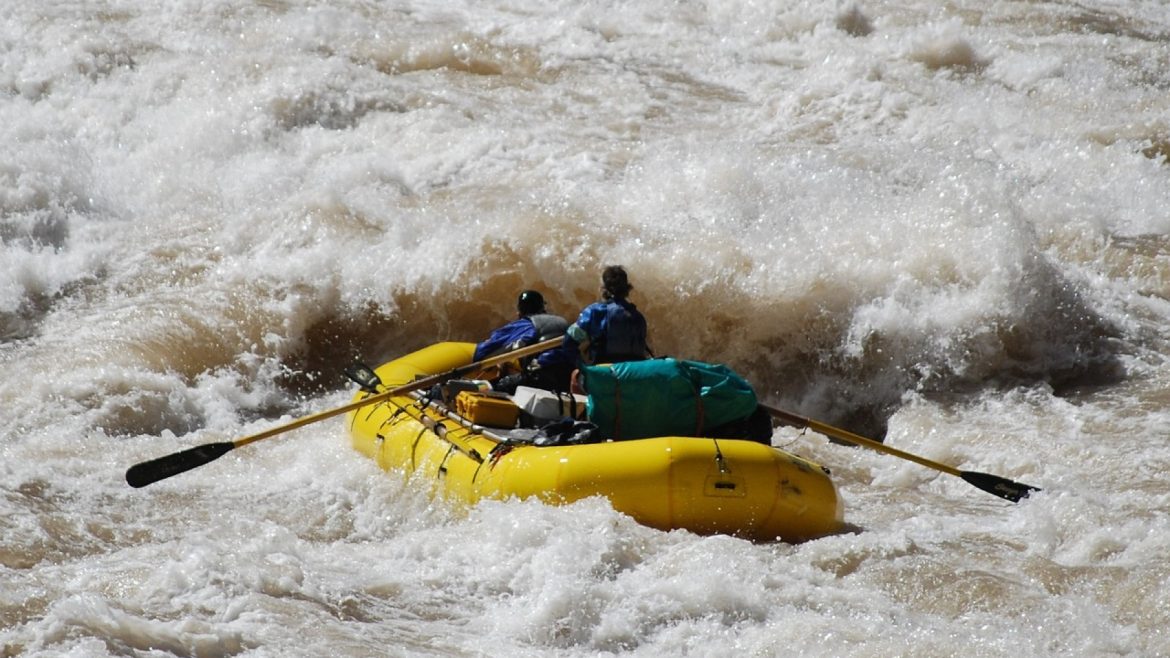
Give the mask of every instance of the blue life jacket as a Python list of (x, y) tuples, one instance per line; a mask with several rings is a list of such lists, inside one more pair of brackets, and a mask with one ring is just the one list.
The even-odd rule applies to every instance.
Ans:
[(580, 345), (588, 342), (588, 361), (592, 363), (612, 363), (645, 359), (650, 352), (646, 344), (646, 320), (633, 304), (625, 300), (610, 300), (592, 304), (583, 310), (574, 324), (567, 330), (564, 345), (565, 351), (571, 354), (579, 352)]
[(613, 363), (645, 359), (648, 351), (646, 343), (647, 333), (647, 326), (645, 318), (631, 302), (612, 300), (606, 304), (601, 336), (594, 350), (594, 363)]

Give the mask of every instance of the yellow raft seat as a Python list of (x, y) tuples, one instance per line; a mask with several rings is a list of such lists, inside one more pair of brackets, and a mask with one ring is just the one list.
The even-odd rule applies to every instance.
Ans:
[[(481, 499), (536, 498), (551, 504), (566, 503), (593, 496), (605, 496), (616, 510), (647, 526), (664, 530), (683, 529), (701, 534), (727, 534), (755, 540), (797, 541), (831, 534), (843, 528), (843, 504), (826, 468), (778, 449), (751, 441), (671, 436), (624, 441), (552, 446), (510, 442), (507, 430), (481, 427), (457, 416), (452, 409), (413, 393), (356, 409), (347, 416), (353, 446), (386, 469), (431, 481), (436, 493), (460, 504), (473, 504)], [(381, 365), (375, 371), (387, 389), (470, 364), (475, 345), (444, 341)], [(360, 390), (355, 401), (372, 395)]]

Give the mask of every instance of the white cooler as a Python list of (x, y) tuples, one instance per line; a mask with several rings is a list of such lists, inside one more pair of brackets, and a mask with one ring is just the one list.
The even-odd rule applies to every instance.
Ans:
[(518, 386), (511, 398), (521, 409), (539, 420), (555, 420), (566, 417), (581, 419), (585, 418), (586, 397), (567, 393), (558, 394), (547, 390), (523, 386)]

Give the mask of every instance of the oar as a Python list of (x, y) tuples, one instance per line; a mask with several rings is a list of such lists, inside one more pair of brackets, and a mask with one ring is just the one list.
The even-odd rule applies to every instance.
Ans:
[(970, 484), (989, 493), (1014, 502), (1018, 502), (1032, 493), (1040, 491), (1039, 488), (1017, 482), (992, 474), (962, 470), (909, 453), (886, 445), (880, 442), (792, 413), (766, 405), (760, 406), (781, 421), (796, 427), (807, 428), (822, 434), (898, 457), (944, 473), (959, 477)]
[(136, 488), (145, 486), (195, 468), (215, 460), (233, 449), (392, 398), (417, 390), (424, 389), (457, 377), (520, 358), (533, 355), (560, 345), (563, 340), (558, 337), (485, 359), (441, 373), (418, 379), (407, 384), (335, 408), (310, 415), (234, 441), (205, 444), (134, 465), (126, 471), (126, 480), (129, 485)]

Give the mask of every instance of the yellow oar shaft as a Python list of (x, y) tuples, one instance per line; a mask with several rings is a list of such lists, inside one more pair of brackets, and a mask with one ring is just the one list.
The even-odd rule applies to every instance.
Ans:
[(835, 438), (891, 455), (952, 475), (961, 476), (961, 471), (956, 468), (889, 446), (875, 440), (861, 436), (843, 429), (837, 428), (812, 419), (765, 405), (761, 405), (773, 416), (796, 427), (805, 427), (821, 434)]
[(238, 447), (333, 417), (398, 396), (414, 391), (423, 389), (459, 376), (464, 373), (477, 371), (544, 351), (560, 344), (563, 339), (559, 337), (482, 360), (454, 370), (425, 377), (380, 393), (354, 401), (342, 406), (313, 414), (261, 432), (235, 440), (233, 444)]
[(374, 394), (338, 407), (317, 413), (235, 440), (205, 444), (134, 465), (126, 471), (126, 481), (133, 487), (142, 487), (210, 462), (235, 448), (280, 434), (401, 395), (429, 387), (471, 372), (476, 372), (502, 363), (532, 355), (555, 347), (561, 343), (562, 338), (553, 338), (545, 341), (469, 364), (446, 372), (425, 377), (380, 393)]
[(811, 429), (821, 434), (901, 458), (938, 471), (959, 477), (970, 484), (987, 492), (1013, 502), (1018, 502), (1041, 489), (992, 474), (963, 470), (888, 446), (882, 443), (830, 425), (767, 405), (759, 405), (774, 417), (789, 425)]

